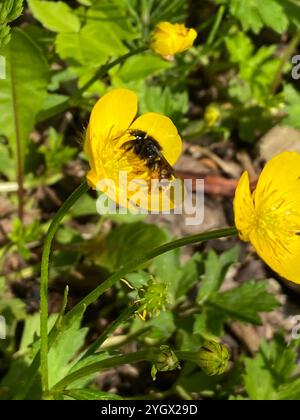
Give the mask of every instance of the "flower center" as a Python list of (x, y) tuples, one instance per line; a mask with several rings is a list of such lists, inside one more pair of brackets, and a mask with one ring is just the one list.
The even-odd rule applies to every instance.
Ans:
[(104, 171), (109, 179), (116, 180), (119, 178), (120, 173), (126, 173), (129, 181), (135, 179), (139, 179), (150, 180), (150, 174), (145, 162), (136, 155), (133, 151), (129, 151), (122, 147), (127, 141), (132, 140), (130, 133), (126, 133), (114, 141), (114, 145), (112, 147), (112, 140), (109, 140), (109, 144), (107, 147), (103, 147), (101, 160), (103, 163), (103, 167)]
[(279, 195), (277, 191), (273, 191), (270, 193), (260, 198), (259, 204), (255, 206), (255, 211), (253, 217), (253, 229), (258, 237), (264, 242), (267, 242), (269, 246), (271, 246), (275, 255), (283, 251), (288, 251), (289, 247), (289, 243), (300, 231), (300, 217), (299, 212), (295, 210), (297, 208), (296, 204)]

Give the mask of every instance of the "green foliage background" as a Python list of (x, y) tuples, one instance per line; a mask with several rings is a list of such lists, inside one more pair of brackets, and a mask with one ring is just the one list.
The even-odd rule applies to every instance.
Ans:
[[(17, 253), (23, 259), (20, 272), (11, 274), (4, 270), (0, 280), (0, 314), (6, 317), (8, 338), (0, 341), (0, 399), (24, 398), (29, 399), (41, 398), (41, 387), (38, 375), (31, 382), (30, 365), (39, 348), (39, 316), (36, 309), (29, 311), (25, 300), (14, 297), (10, 284), (38, 278), (42, 240), (55, 209), (37, 204), (30, 192), (43, 187), (67, 194), (66, 167), (70, 162), (79, 162), (83, 178), (86, 160), (81, 150), (81, 137), (95, 99), (112, 87), (127, 87), (136, 91), (139, 97), (139, 112), (156, 111), (171, 117), (185, 138), (192, 142), (204, 134), (215, 140), (234, 139), (234, 148), (248, 147), (253, 153), (261, 136), (276, 124), (300, 129), (300, 103), (299, 84), (291, 78), (290, 56), (297, 48), (300, 37), (300, 6), (298, 0), (205, 0), (205, 14), (200, 14), (204, 2), (181, 0), (80, 0), (75, 1), (3, 0), (0, 4), (0, 53), (6, 60), (6, 78), (0, 81), (0, 190), (15, 206), (21, 181), (27, 190), (23, 212), (30, 214), (38, 209), (38, 220), (23, 223), (14, 216), (8, 239), (0, 249), (1, 269), (7, 255)], [(50, 386), (54, 386), (68, 374), (121, 353), (125, 344), (134, 342), (135, 348), (145, 349), (167, 344), (176, 350), (196, 352), (206, 339), (222, 339), (231, 321), (255, 325), (262, 325), (261, 313), (274, 311), (280, 304), (269, 290), (267, 280), (251, 279), (229, 290), (223, 288), (228, 272), (241, 260), (241, 246), (237, 245), (220, 254), (212, 250), (196, 249), (187, 261), (178, 250), (162, 255), (131, 273), (114, 289), (113, 302), (109, 295), (89, 312), (77, 311), (56, 337), (49, 353)], [(51, 271), (52, 285), (62, 280), (82, 295), (135, 258), (138, 253), (148, 251), (172, 239), (172, 234), (164, 228), (145, 222), (144, 216), (122, 215), (99, 217), (96, 211), (95, 197), (87, 193), (75, 206), (58, 233)], [(162, 394), (164, 399), (188, 395), (192, 398), (300, 400), (300, 382), (296, 340), (287, 345), (282, 331), (271, 342), (262, 342), (258, 353), (249, 357), (240, 349), (233, 357), (230, 371), (219, 377), (208, 378), (192, 361), (185, 363), (183, 369), (172, 377), (171, 386)], [(199, 31), (198, 41), (192, 49), (171, 62), (165, 61), (149, 50), (133, 56), (110, 70), (86, 89), (86, 84), (101, 66), (145, 45), (155, 24), (165, 20), (173, 22), (187, 22)], [(98, 334), (95, 319), (115, 319), (125, 308), (142, 300), (149, 283), (164, 284), (166, 307), (145, 321), (132, 314), (124, 320), (121, 341), (116, 345), (113, 337), (86, 357), (85, 351)], [(113, 399), (138, 397), (134, 391), (116, 395), (95, 387), (95, 373), (75, 382), (56, 396), (60, 399)], [(206, 106), (212, 103), (220, 110), (220, 121), (212, 127), (207, 126), (203, 118)], [(75, 279), (74, 271), (83, 269), (87, 276), (85, 285)], [(200, 104), (196, 92), (217, 89), (217, 95), (206, 94)], [(49, 328), (60, 320), (55, 309), (49, 319)], [(93, 231), (82, 235), (85, 222), (92, 223)], [(162, 391), (152, 382), (148, 387), (154, 394)], [(64, 129), (71, 119), (72, 129)], [(73, 175), (72, 184), (80, 183)], [(200, 112), (192, 112), (193, 104)], [(224, 76), (226, 83), (221, 82), (220, 75)], [(290, 54), (279, 53), (282, 48)]]

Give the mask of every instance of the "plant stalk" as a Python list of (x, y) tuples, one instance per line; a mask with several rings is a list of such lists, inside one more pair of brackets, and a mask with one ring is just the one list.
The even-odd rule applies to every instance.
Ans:
[(42, 382), (43, 390), (46, 391), (49, 389), (48, 378), (48, 288), (49, 266), (49, 261), (52, 242), (62, 220), (66, 214), (74, 204), (83, 194), (87, 192), (89, 188), (85, 180), (66, 200), (55, 216), (49, 228), (45, 239), (42, 257), (41, 267), (40, 294), (40, 323), (41, 339), (40, 358)]

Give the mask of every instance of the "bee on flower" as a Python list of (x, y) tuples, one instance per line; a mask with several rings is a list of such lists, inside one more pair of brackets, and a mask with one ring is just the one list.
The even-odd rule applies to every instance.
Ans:
[(173, 209), (176, 205), (176, 201), (182, 202), (182, 195), (175, 197), (172, 188), (176, 183), (177, 179), (173, 167), (182, 151), (182, 141), (174, 124), (168, 117), (157, 113), (149, 112), (136, 118), (138, 103), (137, 95), (133, 91), (126, 89), (114, 89), (99, 99), (93, 108), (87, 130), (84, 148), (90, 164), (90, 169), (87, 175), (88, 184), (93, 188), (102, 191), (115, 202), (127, 209), (136, 209), (137, 206), (143, 209), (159, 211)]

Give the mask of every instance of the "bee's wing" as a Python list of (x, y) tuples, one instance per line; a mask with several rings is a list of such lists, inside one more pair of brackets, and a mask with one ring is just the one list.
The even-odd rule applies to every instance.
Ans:
[(173, 176), (176, 176), (175, 170), (174, 169), (169, 163), (164, 156), (160, 150), (155, 146), (155, 149), (158, 156), (159, 156), (164, 167), (168, 168), (168, 169)]

